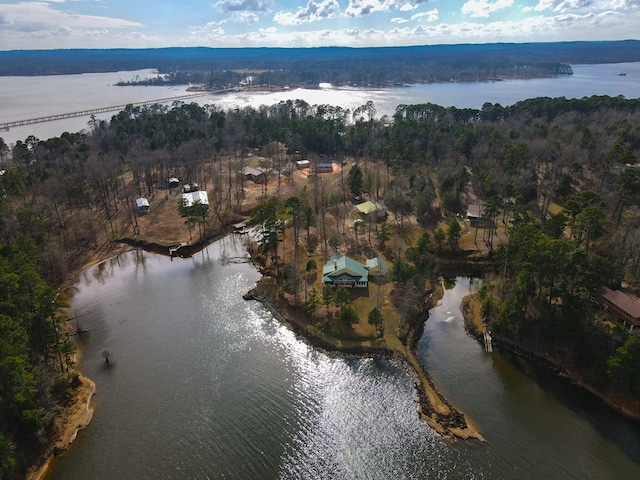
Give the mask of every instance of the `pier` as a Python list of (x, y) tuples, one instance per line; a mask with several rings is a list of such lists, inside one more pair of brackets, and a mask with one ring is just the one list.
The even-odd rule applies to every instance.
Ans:
[(484, 341), (486, 352), (491, 353), (492, 353), (493, 350), (492, 345), (492, 340), (490, 332), (488, 330), (486, 325), (484, 325), (483, 328), (483, 333)]
[(0, 131), (9, 131), (10, 128), (15, 127), (64, 119), (75, 117), (88, 116), (101, 113), (113, 111), (123, 111), (128, 105), (137, 106), (143, 106), (147, 105), (167, 103), (186, 100), (194, 98), (226, 92), (233, 89), (225, 89), (214, 91), (205, 91), (179, 96), (159, 99), (127, 103), (129, 104), (111, 106), (73, 112), (52, 115), (8, 122), (0, 123)]

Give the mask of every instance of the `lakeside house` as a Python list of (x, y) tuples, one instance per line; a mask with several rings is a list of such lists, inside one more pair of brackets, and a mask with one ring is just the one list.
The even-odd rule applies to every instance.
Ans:
[(182, 193), (182, 197), (185, 202), (185, 205), (187, 208), (193, 206), (196, 202), (200, 202), (200, 204), (205, 205), (207, 210), (209, 207), (209, 203), (208, 196), (206, 191), (199, 190), (197, 191)]
[(388, 214), (387, 210), (385, 206), (376, 202), (368, 201), (356, 205), (356, 208), (361, 215), (368, 221), (374, 221), (386, 218)]
[(301, 169), (306, 169), (310, 168), (310, 161), (308, 160), (298, 160), (300, 161), (296, 161), (296, 168), (300, 170)]
[(480, 225), (482, 222), (482, 216), (484, 212), (484, 202), (480, 202), (476, 204), (470, 204), (467, 209), (466, 217), (469, 222), (472, 226)]
[(139, 213), (146, 213), (148, 212), (150, 208), (150, 204), (146, 198), (141, 197), (136, 199), (136, 203), (137, 207)]
[(333, 164), (331, 160), (321, 160), (316, 163), (316, 173), (322, 173), (333, 172)]
[(244, 166), (242, 170), (242, 174), (245, 178), (250, 180), (256, 183), (265, 183), (267, 179), (267, 173), (264, 169), (260, 168), (256, 168), (248, 166)]
[(597, 301), (610, 316), (615, 321), (625, 326), (629, 333), (640, 333), (640, 302), (619, 290), (612, 290), (605, 286), (598, 288), (597, 297)]
[(341, 286), (352, 288), (367, 288), (369, 281), (369, 275), (380, 274), (387, 272), (387, 263), (378, 257), (367, 260), (366, 265), (340, 253), (334, 253), (323, 267), (323, 271), (322, 284), (336, 287)]

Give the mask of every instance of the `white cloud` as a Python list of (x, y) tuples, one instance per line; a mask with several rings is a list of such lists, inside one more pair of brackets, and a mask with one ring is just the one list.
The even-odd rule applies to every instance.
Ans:
[(399, 17), (396, 17), (389, 20), (393, 23), (404, 24), (402, 23), (407, 23), (411, 20)]
[[(589, 7), (593, 4), (593, 0), (539, 0), (538, 4), (532, 9), (535, 11), (546, 11), (563, 12)], [(531, 10), (529, 7), (524, 10)]]
[(49, 3), (41, 2), (24, 2), (16, 4), (0, 4), (0, 24), (13, 30), (22, 31), (33, 31), (57, 29), (63, 26), (79, 29), (104, 28), (125, 28), (143, 26), (139, 23), (112, 17), (74, 14), (54, 9)]
[(299, 24), (312, 22), (334, 17), (339, 13), (340, 6), (336, 0), (323, 0), (317, 4), (313, 0), (309, 0), (306, 7), (302, 7), (296, 12), (279, 12), (275, 14), (273, 20), (277, 23), (285, 25), (299, 25)]
[(428, 22), (432, 22), (438, 20), (439, 18), (439, 12), (437, 8), (436, 8), (429, 11), (415, 14), (411, 17), (411, 20), (423, 20)]
[[(497, 0), (493, 1), (489, 0), (468, 0), (462, 7), (461, 11), (465, 14), (469, 14), (472, 18), (487, 18), (494, 12), (498, 10), (512, 6), (514, 0)], [(547, 0), (540, 0), (543, 1)]]
[(271, 0), (221, 0), (213, 5), (220, 10), (225, 12), (248, 11), (266, 11), (271, 10)]
[(345, 15), (353, 17), (359, 17), (371, 14), (371, 13), (381, 11), (392, 11), (397, 10), (405, 12), (414, 10), (429, 0), (349, 0), (349, 4), (345, 10)]
[(287, 30), (265, 29), (240, 34), (224, 33), (218, 27), (212, 26), (213, 31), (187, 39), (187, 43), (194, 45), (245, 47), (263, 46), (288, 47), (293, 45), (301, 47), (314, 47), (326, 45), (340, 45), (356, 47), (375, 46), (466, 43), (545, 41), (582, 40), (594, 37), (592, 31), (611, 31), (616, 33), (615, 39), (629, 38), (633, 36), (630, 32), (635, 32), (640, 21), (640, 11), (633, 15), (625, 15), (611, 11), (601, 13), (561, 14), (549, 16), (538, 15), (517, 21), (496, 21), (484, 23), (480, 21), (474, 21), (457, 24), (430, 22), (413, 26), (396, 21), (394, 27), (388, 30), (348, 28), (333, 30), (292, 31)]
[(253, 12), (245, 11), (233, 11), (230, 20), (234, 22), (241, 23), (250, 24), (259, 22), (259, 16)]

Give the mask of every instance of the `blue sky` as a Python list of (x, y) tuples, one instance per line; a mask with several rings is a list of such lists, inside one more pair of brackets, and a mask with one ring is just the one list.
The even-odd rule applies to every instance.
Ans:
[(52, 0), (30, 1), (0, 0), (0, 50), (21, 49), (195, 46), (226, 47), (258, 47), (373, 46), (583, 40), (620, 40), (640, 37), (640, 0), (333, 0)]

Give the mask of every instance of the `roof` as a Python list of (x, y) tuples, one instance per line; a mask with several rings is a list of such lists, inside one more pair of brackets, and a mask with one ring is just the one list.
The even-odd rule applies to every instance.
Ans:
[(356, 207), (362, 214), (369, 215), (370, 213), (384, 211), (382, 212), (386, 212), (386, 208), (381, 204), (374, 202), (368, 201), (357, 205)]
[(186, 207), (191, 207), (196, 201), (200, 201), (201, 204), (205, 205), (209, 205), (208, 196), (206, 191), (200, 190), (198, 191), (190, 192), (182, 194), (182, 198), (186, 201)]
[(386, 262), (378, 257), (367, 260), (366, 265), (366, 269), (371, 273), (385, 271), (388, 269)]
[(245, 166), (242, 171), (243, 175), (259, 176), (263, 174), (265, 172), (261, 169), (248, 166)]
[(601, 291), (601, 296), (612, 304), (636, 319), (640, 318), (640, 302), (637, 301), (623, 292), (618, 290), (614, 291), (604, 286)]
[(330, 258), (328, 262), (323, 267), (323, 281), (327, 281), (332, 282), (334, 278), (338, 277), (345, 273), (354, 278), (355, 281), (368, 281), (368, 272), (363, 264), (349, 257), (343, 255), (339, 253), (335, 253)]
[(138, 208), (144, 207), (145, 206), (149, 206), (149, 203), (147, 199), (145, 198), (137, 198), (136, 200), (136, 204)]
[(484, 203), (480, 202), (482, 203), (476, 204), (470, 204), (467, 209), (467, 217), (470, 218), (481, 218), (483, 213), (484, 207)]

